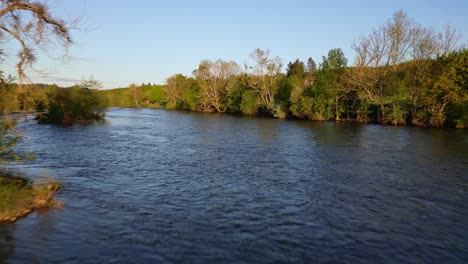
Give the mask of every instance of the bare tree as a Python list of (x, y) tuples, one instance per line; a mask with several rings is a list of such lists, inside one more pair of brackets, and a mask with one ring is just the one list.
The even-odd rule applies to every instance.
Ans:
[(45, 49), (45, 45), (54, 43), (58, 44), (66, 50), (69, 45), (73, 43), (72, 38), (70, 33), (71, 25), (63, 20), (51, 15), (50, 10), (45, 1), (39, 0), (0, 0), (0, 31), (2, 35), (10, 37), (17, 41), (21, 47), (18, 53), (19, 61), (16, 66), (18, 74), (18, 78), (19, 84), (22, 84), (25, 74), (25, 68), (32, 65), (36, 59), (34, 48), (36, 47)]
[(356, 53), (355, 68), (349, 71), (348, 80), (361, 90), (369, 100), (379, 105), (380, 109), (379, 122), (386, 122), (385, 112), (386, 97), (391, 96), (395, 97), (392, 103), (393, 110), (399, 109), (397, 98), (396, 100), (397, 89), (402, 89), (398, 82), (398, 78), (393, 78), (391, 82), (384, 85), (383, 81), (385, 76), (389, 76), (388, 73), (396, 74), (404, 62), (411, 61), (412, 69), (411, 84), (403, 88), (409, 93), (412, 107), (411, 112), (411, 118), (415, 116), (416, 112), (416, 107), (420, 91), (428, 71), (424, 68), (428, 66), (428, 60), (433, 59), (442, 54), (446, 54), (456, 49), (459, 36), (450, 26), (446, 26), (444, 32), (436, 34), (432, 29), (424, 27), (418, 24), (404, 12), (400, 10), (395, 13), (383, 26), (373, 30), (368, 36), (363, 37), (356, 43), (352, 47)]
[(430, 65), (428, 61), (435, 58), (436, 55), (440, 53), (440, 46), (437, 38), (437, 34), (431, 28), (427, 28), (420, 25), (415, 25), (411, 30), (410, 58), (412, 62), (411, 67), (408, 71), (410, 74), (409, 79), (410, 77), (409, 83), (407, 87), (410, 98), (411, 111), (410, 112), (410, 122), (414, 124), (420, 123), (416, 118), (417, 106), (421, 91), (426, 84), (425, 83), (430, 72), (428, 68)]
[(251, 75), (249, 87), (258, 93), (260, 97), (262, 105), (269, 109), (274, 109), (274, 96), (276, 95), (278, 88), (277, 81), (283, 65), (282, 60), (278, 57), (270, 57), (270, 50), (265, 50), (257, 49), (249, 55), (255, 64), (251, 67), (253, 71)]
[(379, 105), (381, 114), (379, 117), (380, 121), (384, 120), (385, 104), (382, 83), (381, 81), (387, 70), (386, 65), (388, 61), (386, 58), (388, 44), (386, 31), (384, 27), (377, 28), (379, 29), (375, 29), (366, 37), (362, 36), (358, 43), (354, 43), (352, 47), (356, 53), (355, 67), (347, 71), (347, 78), (348, 82), (356, 87), (362, 93), (364, 97)]
[(228, 91), (227, 91), (229, 79), (234, 76), (240, 74), (240, 67), (236, 62), (232, 61), (227, 62), (222, 60), (213, 61), (205, 60), (200, 63), (198, 70), (194, 70), (194, 74), (201, 89), (202, 95), (202, 102), (207, 108), (212, 107), (218, 112), (225, 112), (227, 109), (225, 105), (228, 95)]
[(461, 38), (461, 35), (455, 30), (457, 29), (452, 28), (450, 24), (446, 24), (444, 28), (444, 31), (439, 33), (438, 36), (439, 43), (440, 47), (439, 46), (440, 50), (438, 55), (442, 55), (447, 54), (456, 50), (457, 48), (458, 43)]
[(415, 24), (414, 20), (407, 15), (403, 10), (398, 10), (387, 23), (384, 28), (386, 36), (385, 41), (386, 41), (385, 45), (387, 61), (387, 65), (391, 66), (394, 71), (396, 71), (396, 67), (401, 63), (407, 60), (407, 56), (411, 45), (412, 30)]

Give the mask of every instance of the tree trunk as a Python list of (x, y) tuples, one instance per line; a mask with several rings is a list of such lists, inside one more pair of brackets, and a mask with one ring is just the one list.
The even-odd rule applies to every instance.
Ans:
[(385, 111), (385, 107), (384, 104), (380, 104), (381, 110), (380, 108), (379, 123), (383, 124), (384, 122), (385, 124), (386, 118)]
[(335, 121), (339, 121), (340, 120), (339, 105), (339, 97), (337, 96), (335, 96)]

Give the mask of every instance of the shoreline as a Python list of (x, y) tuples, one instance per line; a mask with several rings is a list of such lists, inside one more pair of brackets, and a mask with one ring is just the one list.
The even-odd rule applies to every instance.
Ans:
[(2, 172), (0, 170), (0, 225), (5, 224), (12, 223), (28, 215), (36, 210), (50, 208), (58, 205), (54, 198), (60, 188), (60, 184), (47, 179), (43, 180), (33, 181), (25, 177), (14, 176), (8, 173)]
[(463, 130), (468, 128), (468, 126), (445, 126), (439, 127), (427, 125), (407, 124), (393, 124), (388, 122), (384, 123), (376, 121), (372, 119), (365, 120), (353, 119), (342, 119), (338, 120), (334, 119), (313, 119), (292, 117), (288, 115), (284, 118), (281, 118), (270, 115), (263, 114), (259, 114), (249, 115), (238, 112), (224, 112), (206, 111), (202, 111), (186, 109), (173, 109), (162, 107), (154, 107), (142, 106), (136, 107), (110, 106), (106, 107), (106, 111), (112, 109), (150, 109), (161, 110), (174, 111), (194, 113), (211, 114), (215, 114), (228, 115), (242, 117), (248, 117), (283, 120), (288, 121), (313, 122), (322, 122), (345, 123), (353, 124), (372, 125), (384, 126), (399, 127), (410, 127), (434, 129), (448, 129)]

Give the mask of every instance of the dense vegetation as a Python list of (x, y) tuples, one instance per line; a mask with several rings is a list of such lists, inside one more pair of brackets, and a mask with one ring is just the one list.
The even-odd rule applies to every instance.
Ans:
[(192, 77), (177, 74), (167, 79), (167, 84), (162, 86), (150, 84), (106, 91), (102, 92), (109, 106), (127, 107), (148, 106), (197, 111), (238, 113), (248, 115), (265, 115), (280, 118), (290, 118), (314, 120), (342, 120), (399, 125), (468, 127), (468, 49), (457, 47), (457, 34), (450, 27), (446, 27), (444, 32), (437, 33), (416, 23), (402, 11), (398, 11), (382, 27), (375, 29), (367, 36), (363, 37), (352, 46), (357, 55), (354, 65), (350, 66), (341, 49), (331, 49), (318, 66), (313, 59), (309, 58), (306, 63), (298, 59), (287, 64), (286, 74), (281, 71), (283, 65), (280, 58), (271, 56), (270, 51), (257, 49), (249, 57), (251, 62), (242, 69), (236, 62), (219, 60), (215, 61), (203, 60), (194, 72)]
[(43, 122), (68, 124), (88, 122), (92, 120), (98, 120), (104, 117), (104, 109), (103, 102), (100, 95), (97, 94), (97, 90), (92, 89), (85, 85), (78, 85), (68, 88), (59, 88), (55, 86), (48, 87), (47, 92), (46, 91), (48, 105), (46, 108), (46, 113), (38, 116), (39, 121)]
[(382, 26), (374, 30), (367, 36), (362, 37), (352, 46), (356, 53), (355, 63), (351, 66), (341, 49), (331, 49), (318, 65), (311, 57), (305, 63), (299, 59), (288, 63), (284, 73), (282, 59), (271, 55), (269, 50), (257, 49), (250, 54), (248, 62), (242, 68), (234, 61), (216, 60), (203, 60), (190, 76), (179, 74), (169, 77), (165, 85), (144, 84), (109, 90), (97, 90), (101, 85), (92, 78), (72, 88), (60, 89), (53, 85), (23, 85), (20, 91), (14, 84), (8, 84), (11, 91), (16, 90), (8, 101), (14, 109), (27, 110), (36, 109), (48, 111), (41, 120), (57, 123), (77, 122), (103, 117), (103, 107), (149, 107), (209, 112), (227, 112), (248, 115), (262, 115), (280, 118), (366, 122), (400, 125), (468, 127), (468, 49), (457, 46), (457, 33), (448, 26), (439, 34), (415, 22), (402, 11), (398, 11)]
[[(14, 221), (18, 218), (26, 215), (36, 209), (53, 206), (55, 202), (53, 198), (54, 194), (59, 188), (59, 184), (49, 181), (41, 181), (33, 183), (30, 181), (20, 177), (15, 177), (2, 171), (0, 166), (0, 223)], [(21, 87), (12, 83), (10, 78), (5, 78), (0, 70), (0, 165), (10, 162), (18, 162), (30, 159), (34, 157), (30, 153), (18, 151), (15, 147), (21, 140), (21, 135), (16, 128), (17, 120), (9, 113), (13, 110), (23, 107), (23, 109), (29, 109), (29, 105), (33, 108), (38, 108), (44, 103), (42, 93), (40, 89), (36, 96), (31, 96), (37, 87), (33, 86), (25, 88), (29, 91), (28, 96), (22, 96)]]

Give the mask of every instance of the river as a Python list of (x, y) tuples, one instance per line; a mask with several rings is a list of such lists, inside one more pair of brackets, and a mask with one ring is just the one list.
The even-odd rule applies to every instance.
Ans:
[(326, 122), (290, 121), (264, 118), (148, 109), (114, 109), (107, 113), (106, 122), (68, 127), (38, 124), (31, 120), (20, 125), (26, 141), (21, 145), (38, 154), (35, 160), (11, 167), (33, 178), (45, 174), (64, 183), (60, 194), (65, 200), (65, 207), (37, 212), (12, 224), (0, 226), (0, 263), (282, 263), (286, 262), (307, 263), (468, 263), (468, 130), (387, 126)]

